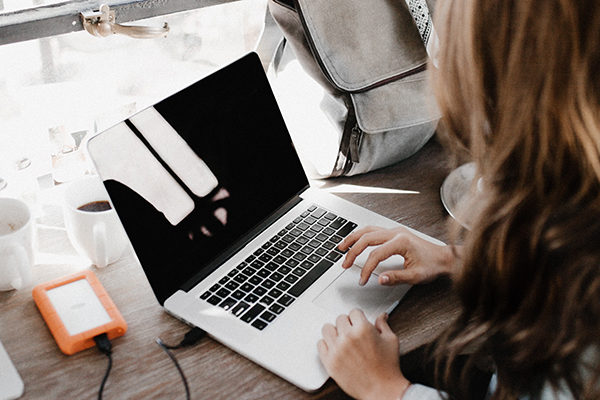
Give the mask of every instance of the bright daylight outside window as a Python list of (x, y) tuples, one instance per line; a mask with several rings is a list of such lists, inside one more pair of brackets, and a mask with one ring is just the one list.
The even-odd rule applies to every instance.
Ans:
[[(34, 204), (36, 189), (75, 179), (89, 171), (89, 160), (85, 159), (84, 144), (89, 137), (137, 111), (142, 109), (179, 90), (254, 49), (260, 39), (265, 20), (266, 0), (240, 0), (123, 24), (162, 27), (165, 21), (171, 29), (167, 36), (151, 39), (137, 39), (122, 35), (113, 35), (103, 38), (92, 36), (86, 30), (0, 46), (0, 172), (0, 196), (20, 197)], [(0, 0), (0, 21), (3, 13), (13, 12), (17, 3), (19, 9), (57, 3), (53, 0)]]

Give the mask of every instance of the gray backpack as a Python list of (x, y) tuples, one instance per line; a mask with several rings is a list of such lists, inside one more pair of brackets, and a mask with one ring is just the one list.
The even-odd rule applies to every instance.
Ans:
[[(326, 89), (320, 107), (337, 131), (339, 148), (330, 176), (355, 175), (390, 165), (413, 155), (433, 136), (440, 116), (427, 78), (426, 65), (428, 56), (425, 44), (432, 28), (429, 12), (424, 0), (408, 0), (423, 3), (425, 10), (419, 15), (410, 12), (421, 12), (419, 4), (410, 10), (406, 2), (396, 0), (269, 0), (269, 9), (305, 73)], [(276, 67), (278, 55), (274, 59)], [(281, 56), (282, 46), (278, 50)]]

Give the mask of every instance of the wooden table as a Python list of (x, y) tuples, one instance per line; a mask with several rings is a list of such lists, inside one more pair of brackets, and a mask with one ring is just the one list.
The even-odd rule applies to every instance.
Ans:
[[(25, 382), (25, 399), (90, 399), (95, 398), (107, 366), (107, 358), (93, 348), (68, 357), (60, 352), (32, 299), (31, 292), (33, 285), (64, 275), (72, 271), (73, 266), (67, 262), (77, 256), (65, 233), (61, 210), (58, 204), (46, 204), (43, 217), (38, 218), (39, 253), (53, 255), (55, 260), (35, 264), (32, 287), (20, 291), (0, 292), (0, 338)], [(111, 399), (185, 398), (184, 386), (172, 362), (154, 341), (160, 336), (167, 343), (177, 343), (189, 327), (164, 312), (155, 299), (142, 270), (130, 250), (119, 261), (102, 270), (94, 271), (124, 316), (129, 328), (126, 335), (113, 341), (113, 367), (103, 397)], [(370, 193), (338, 193), (339, 196), (441, 240), (447, 242), (446, 223), (448, 216), (440, 201), (439, 190), (449, 170), (444, 152), (435, 138), (416, 155), (396, 165), (365, 175), (326, 181), (325, 188), (345, 185), (406, 190), (417, 192), (408, 194)], [(320, 392), (309, 395), (211, 339), (205, 338), (193, 347), (176, 350), (175, 354), (188, 379), (193, 399), (331, 399), (348, 397), (330, 380)], [(390, 317), (390, 324), (399, 337), (402, 353), (407, 353), (433, 339), (457, 315), (458, 307), (451, 295), (448, 281), (438, 281), (428, 285), (413, 287)]]

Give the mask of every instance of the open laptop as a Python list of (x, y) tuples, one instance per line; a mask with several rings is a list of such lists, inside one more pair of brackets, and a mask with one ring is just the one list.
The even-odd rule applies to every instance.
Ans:
[[(89, 140), (88, 150), (104, 183), (159, 303), (171, 314), (189, 324), (204, 329), (215, 339), (304, 390), (315, 391), (329, 378), (319, 359), (316, 345), (321, 336), (321, 326), (354, 308), (361, 308), (372, 322), (382, 312), (390, 311), (408, 290), (409, 286), (381, 287), (373, 276), (365, 286), (358, 286), (360, 267), (366, 259), (366, 253), (348, 271), (341, 268), (343, 255), (335, 246), (350, 232), (366, 224), (393, 228), (399, 224), (326, 192), (311, 187), (298, 157), (258, 56), (251, 53)], [(375, 273), (402, 266), (403, 258), (394, 256), (379, 266)]]

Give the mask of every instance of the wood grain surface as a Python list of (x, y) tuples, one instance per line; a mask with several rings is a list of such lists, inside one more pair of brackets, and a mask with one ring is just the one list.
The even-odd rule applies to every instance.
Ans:
[[(104, 392), (105, 399), (185, 398), (184, 386), (172, 362), (156, 343), (158, 337), (168, 343), (177, 343), (190, 328), (163, 311), (156, 300), (133, 252), (129, 248), (119, 261), (95, 273), (120, 310), (129, 326), (126, 335), (113, 341), (113, 368)], [(69, 273), (72, 266), (57, 261), (53, 264), (36, 263), (32, 286), (18, 291), (0, 292), (0, 338), (25, 382), (24, 399), (95, 399), (107, 365), (107, 358), (93, 348), (68, 357), (60, 352), (31, 297), (31, 290), (34, 285)], [(446, 154), (434, 138), (414, 156), (393, 166), (364, 175), (326, 181), (324, 188), (347, 187), (342, 185), (405, 190), (409, 193), (335, 193), (346, 199), (443, 241), (447, 242), (446, 221), (448, 216), (440, 200), (439, 189), (449, 171)], [(187, 377), (193, 399), (340, 399), (347, 398), (331, 380), (317, 393), (306, 393), (232, 351), (210, 338), (205, 338), (195, 346), (173, 351)], [(413, 287), (390, 317), (390, 324), (399, 337), (402, 353), (407, 353), (432, 340), (457, 316), (458, 308), (447, 281), (440, 280), (428, 285)], [(38, 218), (38, 251), (67, 259), (76, 256), (64, 229), (61, 208), (57, 205), (45, 205), (43, 217)]]

